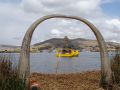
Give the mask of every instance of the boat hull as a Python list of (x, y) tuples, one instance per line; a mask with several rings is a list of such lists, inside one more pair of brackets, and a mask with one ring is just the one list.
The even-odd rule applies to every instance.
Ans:
[(59, 57), (72, 57), (79, 56), (80, 52), (77, 50), (71, 50), (71, 53), (62, 53), (62, 50), (56, 50), (56, 56)]

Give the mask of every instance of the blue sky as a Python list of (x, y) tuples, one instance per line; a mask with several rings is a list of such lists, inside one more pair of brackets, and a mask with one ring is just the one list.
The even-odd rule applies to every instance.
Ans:
[(102, 5), (102, 6), (104, 13), (105, 13), (110, 16), (116, 17), (120, 17), (120, 10), (119, 12), (120, 6), (120, 1), (115, 1), (117, 2), (107, 3)]
[[(11, 45), (21, 45), (22, 41), (23, 38), (26, 31), (33, 22), (39, 18), (46, 15), (51, 14), (62, 14), (74, 16), (79, 16), (85, 18), (91, 22), (99, 29), (106, 41), (120, 42), (120, 36), (119, 38), (120, 28), (120, 11), (119, 13), (120, 5), (120, 1), (118, 0), (63, 0), (15, 0), (0, 0), (0, 33), (1, 31), (0, 40), (0, 45), (6, 44)], [(56, 37), (57, 38), (61, 38), (65, 36), (67, 36), (70, 38), (84, 38), (95, 39), (95, 37), (88, 27), (80, 22), (79, 22), (72, 20), (67, 20), (61, 19), (63, 20), (57, 19), (52, 19), (45, 22), (38, 26), (34, 33), (32, 40), (32, 44), (37, 43), (41, 41)]]

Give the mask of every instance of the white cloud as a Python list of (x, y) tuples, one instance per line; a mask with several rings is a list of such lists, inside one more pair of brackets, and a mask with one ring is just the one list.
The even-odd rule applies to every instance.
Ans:
[(58, 13), (67, 14), (76, 15), (89, 16), (93, 17), (95, 14), (100, 15), (102, 15), (102, 12), (100, 11), (101, 7), (100, 8), (101, 0), (63, 0), (65, 1), (59, 0), (22, 0), (21, 6), (22, 5), (25, 11), (35, 13), (49, 14)]
[(110, 19), (112, 20), (108, 20), (105, 22), (111, 26), (115, 27), (120, 28), (120, 20), (118, 19)]
[(60, 37), (63, 33), (60, 31), (56, 29), (52, 29), (54, 30), (51, 30), (51, 34), (54, 35), (59, 36)]
[(0, 16), (1, 14), (0, 21), (0, 44), (6, 44), (17, 45), (21, 45), (22, 40), (27, 28), (28, 28), (29, 25), (34, 21), (35, 17), (35, 15), (25, 13), (21, 8), (19, 5), (9, 3), (5, 4), (6, 3), (0, 3), (1, 8), (0, 9)]

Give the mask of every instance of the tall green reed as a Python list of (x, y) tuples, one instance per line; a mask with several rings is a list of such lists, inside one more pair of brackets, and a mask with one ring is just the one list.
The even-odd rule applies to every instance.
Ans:
[(113, 57), (111, 62), (113, 75), (114, 84), (120, 85), (120, 47), (119, 47), (117, 48), (116, 49), (115, 56)]
[(12, 54), (2, 54), (4, 53), (0, 54), (0, 90), (26, 90), (26, 84), (25, 83), (26, 79), (25, 78), (21, 79), (19, 77), (17, 65), (15, 68), (13, 65), (12, 60), (14, 61), (16, 61), (12, 59), (16, 59), (14, 58), (13, 58)]

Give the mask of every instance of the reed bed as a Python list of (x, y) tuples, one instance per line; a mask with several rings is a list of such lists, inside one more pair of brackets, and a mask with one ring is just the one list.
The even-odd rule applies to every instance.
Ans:
[(25, 79), (19, 79), (18, 71), (17, 67), (14, 67), (12, 61), (13, 57), (12, 54), (2, 54), (4, 53), (0, 54), (0, 90), (26, 90), (25, 83)]
[(30, 78), (31, 80), (35, 80), (38, 81), (39, 84), (42, 90), (105, 90), (99, 87), (100, 77), (100, 71), (88, 71), (86, 72), (78, 73), (62, 74), (57, 74), (59, 75), (53, 74), (48, 74), (36, 73), (32, 73)]
[[(113, 77), (114, 85), (118, 85), (116, 86), (120, 87), (120, 47), (118, 48), (116, 48), (116, 53), (114, 57), (112, 58), (111, 63), (112, 67)], [(120, 89), (119, 88), (119, 90), (120, 90)]]

